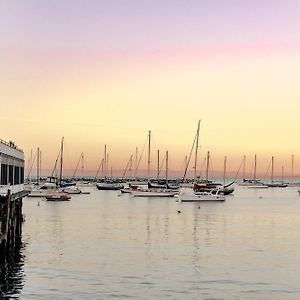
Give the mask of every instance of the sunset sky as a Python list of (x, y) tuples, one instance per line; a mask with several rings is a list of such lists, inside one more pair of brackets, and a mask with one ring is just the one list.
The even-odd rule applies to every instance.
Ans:
[[(291, 155), (295, 154), (295, 171), (300, 174), (300, 6), (300, 1), (296, 0), (217, 0), (154, 0), (150, 1), (138, 0), (53, 0), (0, 0), (0, 97), (1, 123), (0, 138), (15, 141), (25, 152), (27, 161), (31, 149), (42, 148), (43, 168), (52, 169), (59, 149), (61, 136), (65, 136), (65, 168), (73, 170), (82, 151), (85, 156), (85, 168), (92, 171), (97, 169), (103, 155), (104, 143), (107, 145), (113, 169), (123, 169), (136, 146), (141, 150), (145, 142), (148, 130), (153, 130), (153, 149), (152, 167), (156, 166), (156, 150), (169, 151), (171, 169), (180, 171), (185, 156), (190, 150), (196, 130), (198, 120), (202, 119), (200, 135), (200, 165), (207, 151), (210, 150), (214, 169), (222, 169), (224, 156), (228, 156), (228, 168), (233, 171), (237, 170), (245, 153), (250, 171), (255, 153), (258, 157), (258, 169), (264, 175), (273, 154), (276, 161), (276, 171), (281, 172), (281, 164), (285, 165), (286, 173), (291, 171)], [(146, 168), (146, 155), (141, 167)]]

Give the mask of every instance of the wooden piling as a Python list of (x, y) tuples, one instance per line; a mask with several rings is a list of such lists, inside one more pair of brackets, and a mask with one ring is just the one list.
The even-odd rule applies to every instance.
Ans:
[(21, 245), (22, 225), (23, 216), (22, 213), (22, 197), (26, 196), (26, 192), (21, 192), (16, 194), (12, 194), (9, 189), (6, 196), (0, 196), (0, 251), (0, 263), (4, 261), (11, 256), (14, 252), (15, 248)]

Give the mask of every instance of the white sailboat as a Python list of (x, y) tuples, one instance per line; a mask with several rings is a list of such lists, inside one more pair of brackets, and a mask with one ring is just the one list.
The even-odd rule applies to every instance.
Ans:
[[(165, 189), (152, 189), (146, 188), (148, 189), (141, 189), (132, 191), (132, 195), (135, 197), (173, 197), (178, 194), (178, 191), (171, 190)], [(148, 182), (150, 179), (150, 166), (151, 162), (150, 158), (151, 150), (151, 131), (149, 131), (148, 134), (148, 165), (147, 172)], [(168, 150), (166, 153), (166, 182), (168, 179)]]
[(250, 188), (260, 189), (264, 188), (268, 188), (268, 186), (256, 178), (257, 161), (257, 156), (255, 153), (254, 162), (254, 176), (253, 181), (249, 181), (247, 187)]

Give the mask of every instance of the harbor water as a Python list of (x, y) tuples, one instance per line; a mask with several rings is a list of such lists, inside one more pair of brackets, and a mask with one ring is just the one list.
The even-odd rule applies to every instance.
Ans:
[(222, 203), (178, 203), (175, 198), (135, 198), (128, 194), (120, 194), (116, 191), (99, 191), (90, 186), (91, 195), (72, 195), (71, 201), (61, 202), (48, 202), (40, 198), (23, 198), (23, 209), (26, 219), (23, 225), (23, 245), (15, 260), (15, 264), (5, 266), (1, 280), (1, 297), (12, 299), (190, 299), (279, 299), (300, 299), (300, 199), (296, 188), (270, 189), (249, 189), (245, 187), (237, 187), (233, 195), (226, 196), (226, 201)]

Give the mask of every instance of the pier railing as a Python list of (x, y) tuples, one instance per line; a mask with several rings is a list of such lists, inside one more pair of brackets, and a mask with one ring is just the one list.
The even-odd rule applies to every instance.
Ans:
[(23, 150), (17, 147), (15, 143), (11, 141), (8, 142), (2, 139), (0, 139), (0, 143), (1, 143), (7, 146), (17, 150), (21, 152), (23, 152)]

